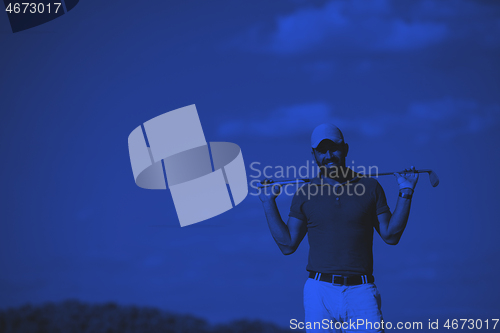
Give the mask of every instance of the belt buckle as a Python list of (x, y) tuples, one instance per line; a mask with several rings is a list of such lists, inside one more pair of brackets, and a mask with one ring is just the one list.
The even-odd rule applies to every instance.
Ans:
[[(347, 285), (347, 276), (337, 275), (332, 275), (332, 284), (335, 285), (340, 286)], [(344, 280), (343, 281), (342, 283), (335, 283), (335, 277), (340, 277)]]

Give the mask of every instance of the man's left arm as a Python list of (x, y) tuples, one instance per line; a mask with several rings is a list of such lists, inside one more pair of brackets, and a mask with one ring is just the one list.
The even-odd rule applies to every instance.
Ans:
[(395, 210), (391, 215), (390, 211), (378, 215), (378, 224), (375, 228), (382, 238), (387, 244), (394, 245), (398, 244), (407, 224), (411, 205), (411, 201), (414, 190), (418, 180), (418, 173), (414, 172), (415, 168), (412, 166), (410, 169), (401, 174), (394, 174), (396, 175), (399, 187), (399, 194)]

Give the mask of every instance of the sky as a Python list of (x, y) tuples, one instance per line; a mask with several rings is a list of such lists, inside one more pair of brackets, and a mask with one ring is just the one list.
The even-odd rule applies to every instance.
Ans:
[[(374, 243), (374, 274), (381, 296), (386, 321), (462, 318), (498, 318), (500, 286), (494, 282), (500, 271), (497, 257), (500, 253), (498, 213), (500, 101), (500, 2), (484, 0), (417, 0), (413, 1), (365, 0), (306, 1), (302, 0), (109, 2), (86, 0), (56, 20), (13, 34), (6, 14), (0, 14), (0, 142), (2, 183), (0, 197), (0, 308), (75, 298), (84, 301), (155, 306), (168, 311), (193, 314), (215, 323), (241, 318), (268, 320), (286, 328), (292, 318), (303, 320), (302, 289), (307, 277), (307, 240), (290, 256), (282, 256), (269, 231), (260, 201), (252, 188), (246, 199), (228, 212), (188, 227), (180, 227), (169, 190), (143, 190), (134, 183), (126, 139), (132, 130), (150, 118), (195, 103), (207, 141), (228, 141), (240, 145), (249, 181), (264, 178), (259, 172), (266, 166), (272, 174), (281, 167), (311, 165), (309, 136), (316, 125), (330, 121), (341, 128), (350, 147), (347, 165), (377, 166), (381, 172), (401, 170), (410, 166), (435, 170), (442, 184), (432, 189), (425, 174), (421, 175), (414, 195), (408, 226), (398, 246), (385, 245), (376, 233)], [(392, 210), (399, 193), (395, 177), (379, 177)], [(276, 200), (282, 216), (286, 221), (292, 196), (283, 194)]]

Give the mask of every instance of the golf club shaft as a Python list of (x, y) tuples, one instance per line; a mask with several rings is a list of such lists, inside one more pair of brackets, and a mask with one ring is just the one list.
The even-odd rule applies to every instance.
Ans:
[[(266, 184), (261, 183), (257, 186), (260, 188), (273, 185), (280, 185), (297, 184), (301, 184), (310, 182), (310, 179), (306, 178), (300, 178), (296, 179), (286, 179)], [(363, 174), (364, 177), (375, 177), (387, 175), (392, 175), (395, 173), (400, 173), (411, 172), (413, 171), (406, 171), (402, 170), (404, 171), (391, 172), (375, 173)], [(427, 173), (431, 174), (433, 170), (429, 169), (422, 169), (418, 170), (414, 170), (413, 172), (419, 173)]]
[[(365, 174), (362, 176), (373, 177), (388, 175), (393, 175), (394, 173), (398, 173), (403, 174), (401, 173), (409, 172), (409, 173), (413, 172), (412, 170), (408, 171), (406, 171), (402, 170), (404, 171), (392, 172), (377, 173), (371, 174)], [(414, 170), (414, 172), (419, 173), (430, 173), (433, 171), (429, 169), (421, 169), (419, 170)]]

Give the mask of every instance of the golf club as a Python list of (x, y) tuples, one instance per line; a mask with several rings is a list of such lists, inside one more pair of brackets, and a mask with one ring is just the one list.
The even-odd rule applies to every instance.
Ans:
[[(261, 181), (261, 183), (257, 188), (262, 188), (268, 186), (277, 185), (300, 184), (310, 182), (310, 179), (304, 178), (298, 179), (287, 179), (276, 181), (272, 180), (265, 180)], [(437, 175), (433, 170), (429, 169), (420, 169), (413, 172), (420, 173), (428, 173), (430, 182), (433, 188), (439, 185), (439, 179)], [(375, 177), (388, 175), (392, 175), (395, 173), (405, 173), (404, 169), (403, 171), (393, 172), (387, 172), (371, 174), (363, 174), (364, 177)]]

